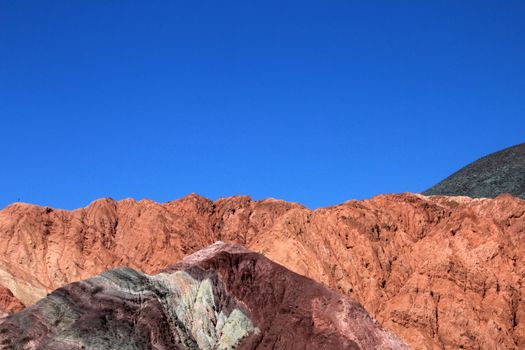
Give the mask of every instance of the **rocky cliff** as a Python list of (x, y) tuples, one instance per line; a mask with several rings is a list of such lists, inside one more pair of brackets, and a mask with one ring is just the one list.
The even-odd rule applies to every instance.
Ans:
[(370, 318), (364, 309), (350, 297), (341, 295), (312, 280), (294, 273), (258, 254), (250, 252), (240, 246), (219, 242), (188, 257), (178, 264), (155, 275), (147, 275), (129, 268), (111, 270), (95, 277), (61, 287), (33, 306), (0, 322), (0, 345), (7, 348), (34, 349), (245, 349), (409, 349), (402, 341), (384, 330)]
[(66, 211), (17, 203), (0, 211), (0, 282), (28, 306), (56, 288), (118, 266), (127, 266), (151, 274), (218, 240), (241, 243), (296, 272), (309, 277), (356, 299), (386, 328), (401, 336), (410, 345), (418, 349), (514, 349), (525, 348), (525, 305), (523, 301), (525, 268), (525, 201), (509, 196), (500, 196), (494, 199), (473, 199), (465, 197), (428, 197), (410, 194), (380, 196), (364, 201), (351, 201), (332, 207), (311, 211), (298, 204), (272, 200), (252, 201), (249, 197), (237, 196), (212, 202), (195, 194), (164, 204), (147, 201), (101, 199), (82, 209)]

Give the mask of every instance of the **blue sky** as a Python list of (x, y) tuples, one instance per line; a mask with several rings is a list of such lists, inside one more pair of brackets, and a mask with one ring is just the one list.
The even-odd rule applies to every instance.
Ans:
[(313, 208), (385, 193), (422, 191), (464, 165), (488, 153), (525, 141), (525, 1), (50, 1), (0, 0), (0, 149), (2, 153), (0, 177), (0, 208), (17, 200), (62, 208), (78, 208), (99, 197), (171, 200), (193, 192), (212, 198), (246, 193), (256, 199), (271, 197), (300, 202)]

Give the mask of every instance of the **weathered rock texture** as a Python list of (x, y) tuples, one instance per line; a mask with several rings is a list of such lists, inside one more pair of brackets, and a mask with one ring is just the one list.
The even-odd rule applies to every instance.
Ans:
[(96, 201), (84, 209), (66, 211), (15, 203), (0, 212), (0, 281), (24, 303), (31, 304), (53, 289), (117, 266), (126, 266), (152, 273), (172, 264), (188, 254), (217, 240), (239, 242), (296, 272), (308, 276), (356, 299), (386, 328), (400, 336), (416, 349), (525, 349), (525, 304), (524, 300), (525, 252), (525, 201), (507, 195), (491, 199), (472, 199), (465, 197), (428, 197), (410, 194), (380, 196), (364, 201), (351, 201), (332, 207), (311, 211), (297, 204), (273, 200), (253, 201), (248, 197), (238, 196), (212, 202), (196, 195), (163, 204), (147, 201), (124, 200), (119, 202), (106, 199)]
[(24, 308), (24, 305), (14, 296), (10, 290), (0, 285), (0, 318), (4, 317), (10, 314), (20, 311)]
[(379, 326), (353, 298), (333, 292), (319, 283), (290, 271), (259, 254), (248, 251), (240, 246), (219, 242), (187, 258), (180, 263), (156, 275), (147, 275), (129, 268), (111, 270), (95, 277), (60, 288), (34, 305), (0, 323), (0, 346), (23, 349), (268, 349), (409, 349), (402, 341)]
[(506, 193), (525, 199), (525, 142), (491, 154), (471, 163), (424, 192), (427, 195), (458, 195), (467, 196), (475, 198), (493, 198), (501, 194)]

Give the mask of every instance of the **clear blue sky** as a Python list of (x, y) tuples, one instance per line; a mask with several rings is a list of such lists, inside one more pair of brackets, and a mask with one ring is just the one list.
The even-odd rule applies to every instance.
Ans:
[(0, 0), (0, 208), (16, 200), (62, 208), (78, 208), (99, 197), (171, 200), (193, 192), (212, 198), (246, 193), (256, 199), (271, 197), (300, 202), (312, 208), (385, 193), (422, 191), (469, 162), (493, 151), (525, 141), (525, 1), (93, 1), (48, 1)]

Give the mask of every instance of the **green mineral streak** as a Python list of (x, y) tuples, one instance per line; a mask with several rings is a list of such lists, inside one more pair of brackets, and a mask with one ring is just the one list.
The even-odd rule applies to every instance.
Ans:
[(181, 270), (171, 274), (161, 274), (150, 277), (169, 292), (167, 297), (168, 309), (174, 310), (176, 317), (183, 322), (186, 327), (185, 332), (178, 332), (179, 334), (194, 339), (200, 349), (233, 349), (245, 337), (256, 330), (248, 317), (238, 309), (234, 309), (227, 317), (223, 312), (219, 311), (214, 299), (212, 280), (206, 279), (200, 282)]
[[(210, 279), (199, 281), (184, 271), (178, 271), (150, 276), (128, 268), (122, 268), (109, 271), (83, 282), (93, 289), (94, 297), (99, 293), (121, 298), (137, 300), (141, 303), (153, 297), (161, 303), (169, 322), (170, 332), (177, 335), (187, 349), (234, 349), (241, 340), (253, 332), (258, 332), (248, 317), (236, 307), (228, 316), (220, 309), (214, 298), (213, 284)], [(104, 331), (98, 330), (81, 336), (75, 329), (75, 322), (82, 316), (57, 294), (52, 294), (36, 303), (45, 322), (54, 326), (53, 334), (45, 341), (45, 349), (142, 349), (144, 344), (134, 338), (133, 326), (110, 324)]]
[(232, 349), (236, 347), (242, 339), (250, 333), (254, 331), (259, 332), (253, 326), (250, 320), (238, 309), (234, 309), (225, 321), (223, 327), (219, 329), (220, 335), (219, 339), (217, 341), (216, 349)]

